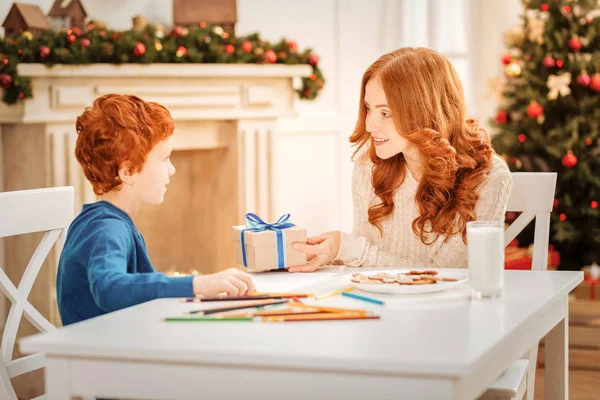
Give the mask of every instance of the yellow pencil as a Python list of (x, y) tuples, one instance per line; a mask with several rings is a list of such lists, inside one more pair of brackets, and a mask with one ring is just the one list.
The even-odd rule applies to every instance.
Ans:
[(342, 289), (338, 290), (327, 293), (317, 296), (315, 296), (315, 300), (320, 300), (338, 295), (344, 292), (352, 291), (355, 288), (352, 286)]

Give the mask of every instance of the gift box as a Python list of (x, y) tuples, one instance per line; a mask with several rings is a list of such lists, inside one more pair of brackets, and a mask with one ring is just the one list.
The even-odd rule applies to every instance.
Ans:
[(577, 298), (595, 300), (599, 298), (600, 284), (600, 268), (595, 262), (592, 265), (581, 268), (584, 273), (584, 280), (574, 291), (576, 299)]
[(304, 265), (308, 262), (306, 254), (292, 248), (292, 244), (296, 242), (306, 243), (307, 237), (307, 229), (296, 226), (289, 221), (290, 215), (286, 214), (282, 216), (274, 223), (267, 223), (254, 214), (250, 213), (246, 215), (246, 225), (233, 227), (233, 236), (235, 251), (235, 259), (237, 263), (253, 271), (265, 271), (283, 269), (293, 266)]
[[(508, 245), (505, 250), (505, 269), (510, 270), (531, 270), (533, 250), (533, 246), (525, 247), (519, 247), (517, 241), (515, 240)], [(548, 269), (555, 269), (560, 262), (560, 257), (558, 252), (550, 244), (548, 252)]]

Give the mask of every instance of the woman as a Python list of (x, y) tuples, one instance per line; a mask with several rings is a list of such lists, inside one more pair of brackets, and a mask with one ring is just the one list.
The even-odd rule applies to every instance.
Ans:
[(355, 163), (352, 184), (354, 211), (354, 233), (329, 232), (309, 239), (306, 244), (296, 243), (295, 248), (310, 255), (308, 265), (289, 268), (291, 272), (311, 272), (326, 264), (334, 261), (353, 266), (434, 267), (467, 267), (466, 223), (475, 220), (492, 220), (503, 221), (512, 182), (508, 167), (492, 149), (487, 134), (472, 120), (467, 120), (462, 86), (454, 68), (446, 58), (431, 50), (423, 48), (402, 48), (382, 56), (368, 68), (362, 79), (359, 117), (350, 142), (357, 146), (354, 156)]

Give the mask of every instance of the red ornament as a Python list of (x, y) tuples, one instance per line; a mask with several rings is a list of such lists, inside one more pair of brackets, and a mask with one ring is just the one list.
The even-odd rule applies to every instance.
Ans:
[(310, 80), (314, 81), (316, 80), (316, 76), (315, 74), (311, 74), (309, 77)]
[(12, 85), (13, 79), (11, 75), (7, 73), (3, 73), (1, 74), (0, 75), (0, 85), (5, 89), (7, 89)]
[(566, 168), (572, 168), (576, 166), (578, 162), (578, 160), (576, 156), (571, 152), (573, 151), (569, 151), (562, 159), (562, 165)]
[(567, 5), (566, 4), (563, 8), (564, 12), (568, 14), (569, 13), (571, 12), (571, 7)]
[(495, 119), (497, 124), (505, 124), (508, 120), (508, 115), (505, 111), (501, 110), (499, 111), (498, 111)]
[(312, 53), (308, 55), (308, 60), (309, 64), (314, 65), (318, 64), (319, 58), (316, 54)]
[(74, 43), (76, 40), (76, 36), (74, 34), (71, 34), (67, 35), (67, 41), (70, 43)]
[(18, 98), (20, 99), (24, 99), (25, 98), (25, 94), (23, 92), (19, 92), (18, 94)]
[(557, 208), (559, 204), (559, 201), (556, 197), (553, 202), (553, 210)]
[(296, 42), (295, 41), (291, 41), (287, 43), (290, 51), (292, 52), (296, 52), (298, 48), (298, 46)]
[(114, 32), (111, 36), (112, 39), (114, 40), (118, 40), (121, 38), (122, 34), (119, 32)]
[(510, 53), (506, 53), (502, 58), (502, 63), (505, 65), (509, 65), (512, 60), (512, 55)]
[(308, 97), (310, 94), (310, 90), (308, 89), (304, 90), (303, 93), (304, 97)]
[(224, 47), (224, 51), (228, 54), (233, 54), (235, 52), (235, 48), (234, 46), (230, 44), (226, 44)]
[(283, 60), (287, 59), (288, 55), (285, 51), (280, 51), (278, 54), (278, 58), (282, 60)]
[(99, 34), (101, 37), (105, 37), (106, 33), (106, 32), (105, 30), (101, 30), (99, 33)]
[(246, 53), (251, 53), (253, 47), (251, 42), (249, 41), (244, 41), (241, 46), (242, 50)]
[(146, 51), (146, 49), (145, 45), (141, 42), (137, 42), (133, 51), (134, 55), (139, 57), (140, 56), (144, 55)]
[(556, 66), (560, 68), (564, 65), (564, 62), (561, 60), (556, 60)]
[(591, 89), (597, 92), (600, 92), (600, 73), (596, 73), (591, 77), (590, 86)]
[(182, 57), (186, 55), (187, 53), (187, 49), (183, 46), (178, 46), (176, 50), (176, 56), (178, 57)]
[(177, 37), (183, 36), (184, 32), (184, 30), (181, 26), (177, 26), (172, 30), (171, 35)]
[(80, 45), (83, 50), (91, 45), (91, 41), (89, 39), (85, 38), (83, 38), (82, 40), (81, 38)]
[(562, 213), (559, 216), (559, 220), (561, 221), (565, 221), (567, 218), (566, 214)]
[(587, 73), (583, 72), (579, 75), (578, 75), (576, 80), (578, 85), (585, 87), (589, 86), (590, 84), (591, 79), (589, 75)]
[(598, 202), (594, 200), (595, 201), (591, 201), (590, 205), (592, 209), (594, 209), (598, 208)]
[(518, 135), (518, 139), (521, 143), (525, 142), (527, 138), (526, 135), (521, 133), (521, 134)]
[(592, 144), (592, 139), (588, 137), (588, 138), (585, 139), (585, 143), (588, 147), (589, 146)]
[(545, 3), (541, 5), (541, 9), (544, 11), (548, 11), (549, 8), (547, 4), (546, 5)]
[(569, 46), (573, 52), (578, 52), (582, 47), (583, 46), (581, 41), (580, 40), (577, 36), (575, 36), (569, 40)]
[(527, 114), (530, 118), (535, 119), (539, 118), (542, 114), (543, 115), (544, 111), (543, 107), (541, 105), (534, 101), (532, 101), (528, 107), (527, 110)]
[(552, 56), (548, 55), (542, 61), (544, 67), (550, 69), (548, 68), (552, 68), (556, 65), (556, 61)]
[(46, 59), (51, 53), (51, 49), (47, 46), (46, 45), (42, 45), (39, 49), (39, 55), (42, 60)]
[(266, 61), (269, 63), (275, 63), (277, 59), (277, 57), (276, 53), (272, 50), (268, 50), (264, 53)]

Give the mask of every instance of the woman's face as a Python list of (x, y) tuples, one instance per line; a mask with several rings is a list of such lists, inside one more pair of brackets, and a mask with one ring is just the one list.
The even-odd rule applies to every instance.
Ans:
[(366, 130), (371, 136), (377, 156), (382, 159), (387, 159), (396, 155), (407, 151), (413, 145), (399, 134), (392, 119), (392, 112), (388, 104), (384, 90), (378, 77), (374, 77), (367, 82), (365, 90), (364, 105), (367, 111), (366, 118)]

